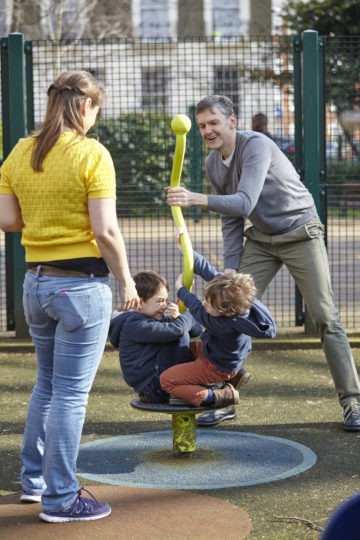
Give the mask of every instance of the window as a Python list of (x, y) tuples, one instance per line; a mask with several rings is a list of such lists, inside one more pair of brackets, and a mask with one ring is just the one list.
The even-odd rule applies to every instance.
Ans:
[(168, 7), (168, 0), (141, 0), (141, 36), (144, 38), (161, 38), (169, 36), (170, 29)]
[(239, 106), (239, 74), (238, 70), (234, 67), (216, 67), (216, 65), (213, 69), (214, 75), (214, 94), (220, 94), (225, 95), (231, 99), (234, 106), (235, 114), (238, 114)]
[(168, 103), (170, 74), (169, 68), (165, 67), (166, 68), (144, 68), (142, 71), (142, 107), (146, 109), (164, 109)]
[(212, 0), (213, 33), (221, 36), (222, 37), (230, 37), (239, 36), (241, 33), (241, 26), (239, 4), (239, 0), (227, 0), (225, 3), (224, 0)]

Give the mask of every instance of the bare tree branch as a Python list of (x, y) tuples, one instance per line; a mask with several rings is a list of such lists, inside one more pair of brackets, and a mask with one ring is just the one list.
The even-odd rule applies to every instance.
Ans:
[(273, 517), (279, 520), (280, 521), (297, 521), (305, 524), (309, 526), (311, 529), (323, 532), (325, 530), (315, 522), (302, 518), (294, 516), (280, 516), (274, 515)]

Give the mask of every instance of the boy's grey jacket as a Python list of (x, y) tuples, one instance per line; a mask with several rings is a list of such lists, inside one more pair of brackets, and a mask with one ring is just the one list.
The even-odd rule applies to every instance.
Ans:
[(195, 322), (189, 311), (185, 311), (180, 317), (174, 319), (164, 316), (162, 320), (158, 321), (135, 311), (121, 313), (111, 320), (109, 332), (110, 342), (115, 348), (119, 348), (120, 363), (125, 382), (139, 393), (151, 380), (154, 375), (158, 352), (163, 344), (180, 338), (185, 332), (189, 332)]
[[(178, 296), (183, 302), (196, 320), (205, 328), (201, 335), (201, 339), (206, 357), (220, 370), (227, 373), (235, 372), (241, 368), (245, 359), (251, 351), (252, 347), (251, 337), (260, 338), (273, 338), (276, 333), (276, 325), (269, 311), (259, 300), (255, 299), (252, 307), (242, 315), (231, 317), (222, 316), (216, 317), (209, 315), (198, 298), (184, 287), (177, 291)], [(194, 271), (206, 281), (209, 281), (221, 274), (203, 257), (194, 251)]]

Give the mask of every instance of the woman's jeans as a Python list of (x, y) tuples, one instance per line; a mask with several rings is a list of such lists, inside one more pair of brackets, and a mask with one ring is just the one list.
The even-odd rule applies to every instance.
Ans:
[(41, 276), (37, 274), (25, 273), (23, 300), (25, 315), (36, 352), (38, 369), (36, 382), (30, 399), (21, 452), (22, 463), (21, 480), (23, 491), (42, 495), (43, 510), (52, 511), (63, 510), (71, 504), (78, 488), (76, 476), (76, 463), (89, 393), (103, 353), (108, 333), (112, 307), (112, 296), (108, 278), (84, 278)]

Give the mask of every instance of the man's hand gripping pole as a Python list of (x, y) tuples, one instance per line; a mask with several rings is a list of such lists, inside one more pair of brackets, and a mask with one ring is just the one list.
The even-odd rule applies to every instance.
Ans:
[[(185, 115), (177, 115), (172, 120), (171, 127), (176, 136), (176, 141), (170, 187), (179, 187), (186, 145), (186, 134), (191, 128), (191, 120)], [(180, 242), (183, 254), (183, 282), (184, 286), (191, 290), (193, 282), (194, 266), (194, 262), (192, 245), (187, 231), (180, 236)], [(185, 223), (180, 206), (171, 206), (171, 210), (176, 227), (186, 228)], [(186, 308), (183, 303), (179, 300), (179, 309), (180, 313), (184, 312)]]

